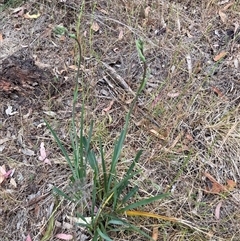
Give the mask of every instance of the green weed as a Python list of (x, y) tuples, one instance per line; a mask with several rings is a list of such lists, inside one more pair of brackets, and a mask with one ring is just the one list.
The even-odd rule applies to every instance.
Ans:
[[(142, 151), (138, 151), (131, 163), (122, 179), (118, 178), (117, 168), (127, 133), (131, 114), (135, 105), (139, 95), (144, 88), (147, 80), (147, 69), (146, 60), (143, 54), (143, 42), (138, 40), (136, 46), (140, 59), (143, 63), (144, 69), (142, 80), (134, 99), (131, 104), (130, 109), (126, 117), (124, 127), (115, 143), (110, 166), (105, 158), (104, 149), (100, 138), (99, 143), (100, 161), (98, 161), (97, 155), (91, 147), (91, 143), (93, 134), (93, 121), (91, 124), (87, 136), (84, 135), (84, 116), (85, 110), (83, 97), (82, 102), (82, 108), (80, 124), (80, 130), (77, 131), (75, 121), (75, 107), (78, 96), (78, 84), (80, 61), (78, 63), (78, 70), (76, 78), (76, 87), (74, 92), (71, 136), (71, 144), (73, 151), (73, 157), (71, 158), (56, 133), (47, 122), (47, 125), (61, 150), (72, 172), (71, 181), (72, 187), (76, 184), (83, 188), (81, 190), (76, 191), (70, 195), (54, 186), (54, 192), (62, 196), (67, 199), (77, 203), (84, 202), (85, 212), (89, 215), (78, 214), (79, 220), (79, 225), (84, 226), (92, 236), (92, 240), (95, 241), (100, 239), (105, 240), (113, 240), (109, 237), (109, 233), (113, 231), (126, 230), (136, 231), (142, 235), (151, 239), (148, 235), (132, 224), (121, 217), (129, 211), (148, 204), (152, 202), (166, 197), (166, 194), (161, 194), (129, 204), (138, 191), (138, 185), (130, 187), (130, 180), (139, 172), (134, 169), (140, 158)], [(89, 166), (92, 171), (92, 179), (90, 205), (87, 199), (86, 191), (83, 187), (86, 185), (88, 177), (87, 172)], [(55, 30), (59, 35), (67, 32), (62, 26)], [(81, 56), (81, 46), (76, 37), (72, 36), (77, 41), (79, 49), (79, 56)]]

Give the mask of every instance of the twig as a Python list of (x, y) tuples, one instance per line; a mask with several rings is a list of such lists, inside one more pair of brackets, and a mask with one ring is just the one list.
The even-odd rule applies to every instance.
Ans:
[(107, 64), (103, 62), (102, 63), (107, 70), (108, 70), (108, 74), (116, 81), (117, 81), (117, 85), (118, 84), (124, 88), (126, 90), (135, 96), (135, 93), (133, 91), (123, 78), (118, 74), (117, 74), (116, 70)]

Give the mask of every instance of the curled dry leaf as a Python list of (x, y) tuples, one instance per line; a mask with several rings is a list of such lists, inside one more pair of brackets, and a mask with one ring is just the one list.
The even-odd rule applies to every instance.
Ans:
[(19, 8), (15, 8), (12, 13), (14, 17), (17, 17), (15, 18), (23, 16), (24, 13), (26, 9), (25, 7), (17, 7)]
[(108, 11), (103, 9), (99, 9), (99, 11), (106, 15), (109, 15)]
[(92, 24), (91, 29), (95, 32), (99, 31), (100, 28), (97, 22), (94, 21)]
[(217, 87), (213, 86), (211, 88), (213, 92), (215, 92), (219, 97), (223, 97), (224, 95)]
[(189, 73), (190, 76), (192, 73), (192, 69), (193, 69), (192, 65), (192, 61), (191, 56), (190, 54), (187, 54), (186, 57), (187, 64)]
[(72, 240), (73, 239), (73, 235), (61, 233), (59, 234), (57, 234), (56, 237), (57, 238), (64, 240)]
[(153, 129), (150, 129), (150, 131), (153, 135), (162, 140), (166, 140), (167, 138), (167, 137), (161, 134), (157, 131)]
[(40, 154), (39, 159), (40, 161), (44, 161), (44, 163), (51, 165), (51, 163), (49, 159), (47, 157), (46, 151), (44, 146), (44, 142), (42, 142), (40, 146)]
[(212, 59), (216, 62), (223, 58), (227, 55), (227, 52), (223, 51), (221, 52)]
[(228, 22), (227, 21), (227, 16), (225, 12), (226, 10), (234, 4), (234, 2), (231, 2), (226, 5), (226, 6), (219, 10), (219, 13), (218, 11), (221, 21), (224, 23)]
[(71, 65), (67, 67), (69, 68), (69, 69), (77, 71), (78, 70), (78, 66), (74, 65)]
[(14, 178), (11, 178), (10, 180), (10, 184), (15, 188), (17, 188), (17, 184)]
[(227, 187), (226, 187), (228, 191), (232, 191), (236, 186), (236, 182), (232, 180), (228, 179), (227, 182)]
[(211, 183), (210, 186), (207, 187), (205, 191), (207, 193), (218, 194), (222, 192), (232, 191), (235, 187), (236, 186), (236, 182), (232, 181), (234, 180), (229, 180), (228, 178), (227, 183), (227, 185), (226, 186), (221, 184), (217, 182), (215, 178), (210, 175), (209, 173), (205, 172), (204, 175), (209, 179)]
[(103, 109), (103, 112), (109, 112), (112, 107), (113, 103), (114, 105), (114, 100), (112, 100), (109, 105), (109, 106)]
[(158, 239), (158, 227), (156, 226), (157, 227), (153, 227), (152, 238), (154, 241), (157, 241)]
[(235, 3), (233, 2), (228, 3), (225, 7), (224, 6), (222, 10), (225, 11), (231, 6)]
[(222, 185), (218, 183), (216, 179), (209, 174), (210, 173), (205, 172), (204, 174), (206, 178), (207, 177), (210, 180), (211, 184), (211, 185), (206, 188), (205, 192), (210, 193), (217, 194), (221, 192), (226, 191), (226, 188)]
[(222, 22), (225, 23), (227, 22), (227, 15), (221, 10), (219, 10), (219, 15), (221, 19)]
[(120, 26), (119, 31), (118, 40), (122, 40), (124, 35), (123, 30), (122, 26), (121, 28)]
[(216, 220), (219, 220), (220, 218), (220, 209), (222, 205), (222, 202), (218, 203), (218, 205), (216, 207), (215, 212), (215, 216)]
[(26, 240), (27, 241), (32, 241), (30, 234), (28, 234)]
[(42, 112), (51, 117), (55, 117), (57, 114), (55, 112), (51, 111), (44, 111)]
[(148, 18), (151, 8), (150, 6), (147, 6), (144, 11), (145, 18)]
[(235, 68), (236, 69), (240, 68), (239, 67), (239, 61), (236, 57), (233, 61)]
[(0, 184), (12, 174), (13, 170), (6, 171), (6, 169), (5, 165), (1, 165), (3, 166), (0, 166)]
[(42, 15), (40, 13), (29, 15), (31, 14), (27, 13), (25, 15), (24, 13), (24, 18), (29, 19), (36, 19)]
[(181, 94), (178, 92), (174, 92), (176, 93), (168, 93), (167, 96), (171, 98), (174, 98), (179, 96)]

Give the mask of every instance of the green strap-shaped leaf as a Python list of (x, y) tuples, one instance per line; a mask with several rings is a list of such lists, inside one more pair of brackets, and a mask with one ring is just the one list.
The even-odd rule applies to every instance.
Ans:
[(104, 240), (109, 241), (113, 241), (109, 236), (101, 231), (100, 228), (97, 228), (97, 232)]
[(131, 204), (120, 210), (122, 212), (124, 212), (131, 209), (134, 209), (140, 206), (146, 205), (153, 202), (157, 200), (163, 199), (169, 196), (169, 194), (161, 194), (150, 198), (139, 201), (135, 203)]

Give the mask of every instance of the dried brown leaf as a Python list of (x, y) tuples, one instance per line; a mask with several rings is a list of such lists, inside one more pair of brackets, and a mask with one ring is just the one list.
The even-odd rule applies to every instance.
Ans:
[(153, 226), (152, 239), (156, 241), (158, 240), (158, 228), (156, 225), (154, 228)]
[(235, 188), (236, 184), (236, 182), (232, 180), (228, 179), (227, 181), (227, 185), (223, 185), (217, 182), (215, 178), (210, 175), (209, 173), (205, 172), (204, 175), (209, 179), (211, 183), (210, 187), (207, 187), (205, 191), (205, 192), (214, 194), (218, 194), (222, 192), (231, 191)]
[(217, 94), (219, 97), (223, 97), (224, 95), (217, 87), (213, 86), (211, 88), (213, 92)]
[(161, 134), (155, 130), (154, 129), (150, 129), (150, 131), (153, 135), (162, 140), (166, 140), (166, 137)]
[(26, 9), (25, 7), (17, 7), (19, 8), (15, 8), (12, 13), (13, 13), (13, 16), (17, 18), (18, 17), (19, 17), (23, 16)]
[(226, 187), (228, 191), (232, 191), (236, 186), (236, 182), (232, 180), (228, 179), (227, 182), (227, 186)]
[(194, 141), (194, 139), (192, 135), (188, 133), (185, 135), (185, 136), (187, 140), (192, 141), (190, 142)]
[(223, 51), (221, 52), (212, 59), (216, 62), (223, 58), (227, 55), (227, 52)]
[(144, 12), (145, 18), (148, 18), (150, 10), (151, 10), (151, 7), (149, 6), (145, 8)]
[(193, 66), (192, 65), (192, 59), (190, 54), (187, 54), (186, 57), (187, 64), (189, 73), (190, 76), (192, 73)]
[(12, 170), (6, 171), (5, 165), (1, 165), (3, 166), (0, 166), (0, 184), (12, 174), (14, 170)]
[(78, 66), (74, 65), (71, 65), (67, 67), (69, 68), (76, 71), (78, 70)]
[(10, 184), (15, 188), (17, 188), (17, 184), (14, 178), (11, 178), (10, 180)]
[(219, 183), (217, 181), (214, 177), (209, 174), (210, 173), (205, 172), (204, 174), (206, 178), (207, 177), (210, 180), (211, 184), (211, 186), (206, 188), (205, 192), (214, 194), (218, 194), (227, 190), (226, 187)]
[(109, 15), (108, 11), (103, 9), (99, 9), (99, 11), (106, 15)]
[(225, 11), (235, 3), (233, 2), (228, 3), (225, 7), (224, 6), (222, 10)]
[(167, 96), (171, 98), (174, 98), (179, 96), (181, 94), (178, 92), (174, 92), (176, 93), (168, 93)]
[(97, 22), (94, 21), (92, 24), (91, 29), (95, 32), (99, 31), (100, 28)]
[(109, 112), (112, 107), (113, 103), (114, 105), (114, 100), (112, 100), (109, 105), (109, 106), (103, 109), (103, 112)]
[(72, 240), (73, 239), (73, 235), (70, 234), (60, 233), (55, 236), (55, 237), (59, 239), (66, 240)]
[(124, 35), (123, 30), (123, 28), (120, 28), (119, 35), (118, 36), (118, 40), (122, 40)]
[(227, 22), (227, 16), (222, 10), (218, 10), (220, 11), (218, 12), (221, 20), (224, 24), (225, 23)]
[(215, 216), (216, 220), (219, 220), (220, 218), (220, 209), (222, 205), (222, 202), (218, 203), (218, 205), (216, 207), (215, 212)]
[(25, 15), (24, 13), (24, 18), (29, 19), (36, 19), (40, 17), (42, 15), (40, 13), (34, 14), (30, 15), (32, 14), (27, 13)]

